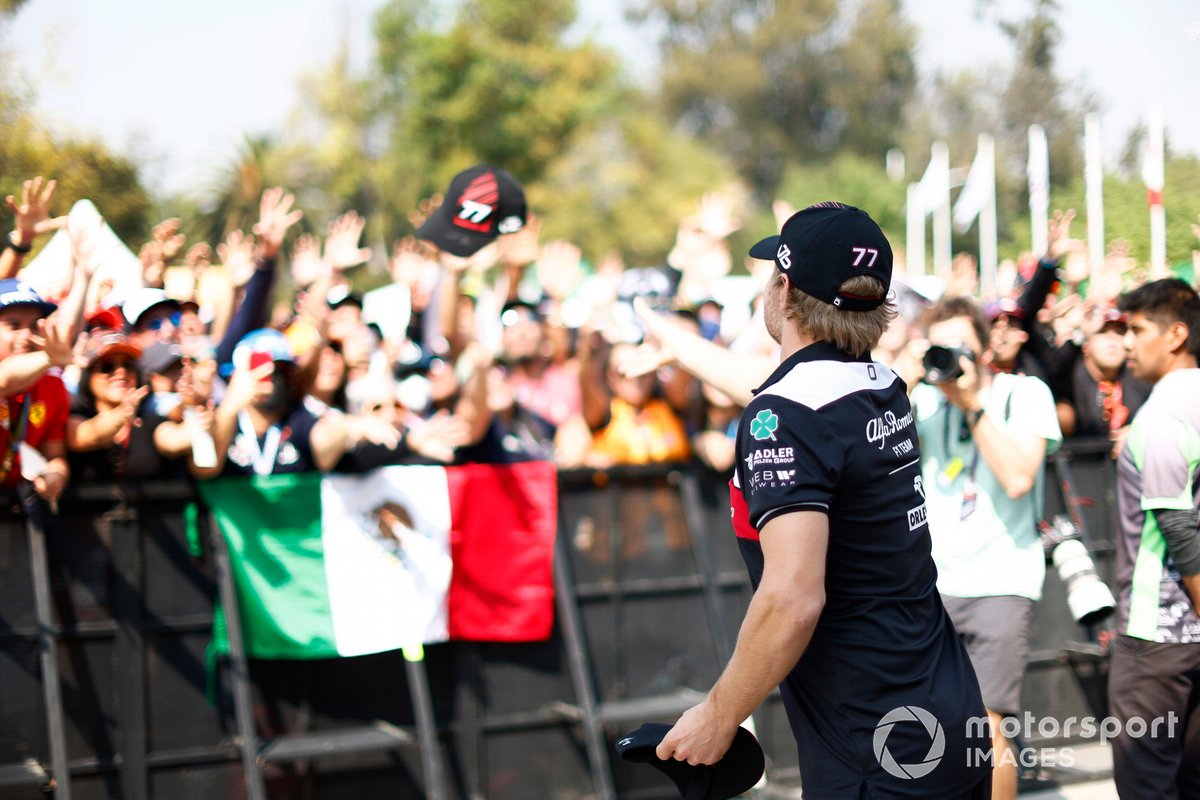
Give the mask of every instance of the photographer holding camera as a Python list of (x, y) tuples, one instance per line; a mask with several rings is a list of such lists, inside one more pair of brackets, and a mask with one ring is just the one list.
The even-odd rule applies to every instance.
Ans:
[(1003, 716), (1020, 713), (1020, 689), (1029, 649), (1028, 643), (1033, 604), (1040, 599), (1045, 572), (1044, 552), (1037, 527), (1045, 457), (1061, 442), (1054, 401), (1048, 388), (1039, 378), (1009, 373), (992, 373), (983, 343), (988, 340), (988, 323), (978, 303), (970, 297), (942, 298), (931, 311), (928, 332), (929, 347), (922, 361), (925, 375), (911, 393), (921, 451), (922, 488), (926, 499), (940, 594), (970, 656), (980, 684), (993, 731), (993, 798), (1015, 798), (1017, 783), (1015, 761), (1005, 758), (1007, 743), (998, 728)]

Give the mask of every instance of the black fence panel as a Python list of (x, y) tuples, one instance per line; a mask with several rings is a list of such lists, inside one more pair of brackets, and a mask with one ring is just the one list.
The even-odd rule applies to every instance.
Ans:
[[(246, 798), (229, 676), (224, 660), (207, 657), (217, 582), (207, 542), (207, 517), (188, 485), (74, 488), (46, 533), (72, 798)], [(750, 600), (749, 584), (730, 525), (727, 477), (700, 470), (668, 467), (560, 474), (560, 534), (568, 554), (587, 658), (587, 677), (600, 704), (638, 703), (683, 690), (706, 691), (718, 675)], [(520, 644), (453, 642), (423, 649), (442, 755), (454, 799), (594, 798), (596, 769), (608, 770), (620, 798), (671, 798), (675, 792), (656, 771), (620, 762), (590, 763), (561, 618), (550, 641)], [(307, 662), (251, 661), (252, 709), (259, 736), (340, 730), (378, 722), (407, 728), (414, 724), (403, 655), (395, 653)], [(10, 496), (0, 502), (0, 777), (7, 768), (35, 761), (49, 771), (50, 756), (26, 522)], [(1061, 583), (1050, 567), (1043, 600), (1034, 614), (1034, 660), (1024, 688), (1024, 705), (1036, 716), (1103, 715), (1105, 664), (1099, 645), (1104, 629), (1086, 629), (1071, 619)], [(422, 760), (416, 751), (400, 750), (263, 765), (268, 796), (275, 798), (423, 797)], [(1113, 468), (1102, 443), (1068, 448), (1076, 501), (1102, 577), (1112, 580)], [(794, 777), (797, 754), (783, 710), (776, 696), (754, 716), (772, 779)], [(1054, 474), (1047, 469), (1047, 515), (1065, 510)], [(617, 736), (640, 721), (606, 726), (608, 754)]]

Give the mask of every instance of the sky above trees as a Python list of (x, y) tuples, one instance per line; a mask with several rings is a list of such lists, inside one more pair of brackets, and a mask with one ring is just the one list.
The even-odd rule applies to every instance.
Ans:
[[(116, 152), (138, 154), (152, 188), (173, 192), (190, 188), (228, 161), (244, 133), (258, 134), (284, 127), (296, 105), (298, 79), (330, 60), (344, 39), (352, 64), (363, 65), (370, 57), (372, 19), (383, 0), (216, 0), (206, 3), (163, 3), (152, 0), (75, 0), (68, 4), (42, 0), (28, 0), (8, 22), (0, 22), (0, 48), (37, 86), (39, 112), (78, 133), (98, 136)], [(1065, 77), (1082, 79), (1102, 99), (1108, 155), (1115, 161), (1127, 132), (1144, 118), (1146, 104), (1156, 99), (1162, 104), (1170, 141), (1178, 149), (1200, 154), (1200, 103), (1195, 102), (1200, 64), (1200, 38), (1188, 28), (1200, 23), (1200, 7), (1188, 0), (1130, 3), (1125, 0), (1062, 0), (1060, 70)], [(994, 18), (1028, 13), (1025, 0), (991, 0), (980, 17), (977, 2), (946, 3), (941, 0), (904, 0), (904, 14), (917, 31), (916, 63), (923, 78), (938, 70), (976, 69), (1009, 57)], [(639, 29), (623, 20), (619, 3), (582, 3), (571, 36), (590, 36), (620, 53), (631, 80), (646, 79), (656, 63), (653, 29)]]

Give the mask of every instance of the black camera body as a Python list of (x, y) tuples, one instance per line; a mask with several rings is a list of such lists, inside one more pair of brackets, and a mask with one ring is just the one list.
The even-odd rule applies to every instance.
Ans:
[(973, 351), (962, 345), (930, 345), (922, 359), (926, 382), (933, 384), (941, 384), (955, 381), (964, 374), (960, 361), (963, 356), (974, 362), (976, 356)]

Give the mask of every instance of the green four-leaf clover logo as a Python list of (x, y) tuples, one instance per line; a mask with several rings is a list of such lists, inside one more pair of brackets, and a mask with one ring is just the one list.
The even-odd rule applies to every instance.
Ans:
[(751, 422), (750, 431), (755, 440), (760, 440), (768, 439), (775, 440), (774, 432), (778, 429), (778, 416), (770, 410), (766, 409), (759, 412)]

